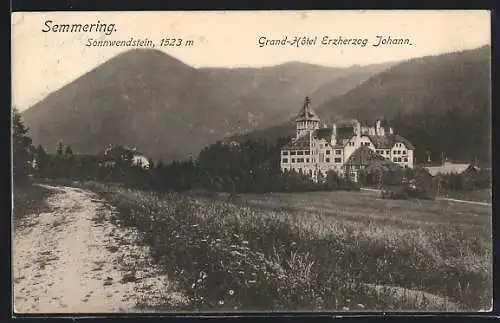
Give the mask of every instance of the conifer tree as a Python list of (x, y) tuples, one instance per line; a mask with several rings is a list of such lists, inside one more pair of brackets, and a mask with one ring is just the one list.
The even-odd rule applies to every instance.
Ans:
[(37, 173), (40, 174), (47, 172), (47, 170), (49, 162), (49, 157), (42, 145), (38, 145), (35, 150), (35, 155), (36, 163)]
[(13, 171), (13, 175), (16, 182), (25, 180), (31, 170), (31, 163), (33, 158), (32, 151), (33, 151), (31, 138), (27, 134), (29, 129), (25, 126), (21, 116), (18, 110), (14, 107), (12, 117), (12, 137)]
[(62, 141), (59, 141), (57, 147), (56, 152), (58, 156), (62, 156), (63, 154), (63, 152), (64, 150)]
[(69, 157), (69, 156), (73, 156), (73, 152), (70, 146), (68, 144), (65, 149), (65, 155)]

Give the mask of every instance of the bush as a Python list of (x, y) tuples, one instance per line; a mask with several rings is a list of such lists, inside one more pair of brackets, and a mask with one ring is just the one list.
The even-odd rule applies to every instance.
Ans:
[(444, 189), (455, 191), (468, 191), (480, 189), (484, 189), (491, 188), (491, 172), (486, 170), (481, 170), (477, 173), (463, 174), (456, 174), (440, 175), (440, 186)]
[(359, 191), (360, 189), (360, 184), (352, 181), (346, 176), (342, 177), (338, 175), (338, 173), (332, 170), (327, 173), (325, 188), (328, 190), (338, 190), (355, 191)]

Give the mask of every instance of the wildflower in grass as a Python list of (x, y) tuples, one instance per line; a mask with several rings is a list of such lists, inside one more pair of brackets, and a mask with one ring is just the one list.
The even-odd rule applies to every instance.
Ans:
[(347, 307), (343, 307), (342, 310), (347, 311), (350, 309)]
[(244, 271), (239, 271), (238, 273), (242, 275), (244, 275)]
[(232, 248), (236, 248), (238, 246), (234, 245), (229, 246)]
[(362, 304), (357, 304), (358, 307), (362, 309), (363, 309), (366, 307)]
[(256, 282), (256, 280), (248, 280), (247, 282), (250, 284), (255, 284)]
[(219, 305), (223, 305), (224, 303), (224, 301), (223, 300), (219, 300)]
[(248, 245), (249, 242), (247, 240), (243, 240), (242, 243), (243, 244)]
[(196, 287), (196, 283), (193, 283), (191, 286), (192, 290), (193, 289)]
[(229, 295), (232, 295), (230, 296), (234, 295), (234, 290), (230, 290), (228, 291)]
[(201, 271), (200, 274), (201, 279), (206, 279), (208, 275), (203, 271)]
[(193, 224), (192, 227), (198, 227), (200, 225), (198, 224)]
[(221, 239), (218, 238), (214, 241), (218, 242), (221, 242)]

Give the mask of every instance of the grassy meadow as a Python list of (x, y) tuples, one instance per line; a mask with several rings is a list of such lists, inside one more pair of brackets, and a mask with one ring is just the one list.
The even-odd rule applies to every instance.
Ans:
[(89, 182), (83, 185), (104, 197), (117, 209), (115, 220), (118, 224), (137, 228), (142, 234), (142, 242), (150, 246), (153, 259), (179, 284), (189, 298), (189, 304), (182, 308), (172, 308), (167, 299), (157, 304), (139, 304), (145, 309), (153, 310), (248, 311), (448, 311), (474, 311), (491, 308), (492, 302), (492, 262), (491, 207), (441, 201), (399, 200), (382, 200), (374, 192), (330, 192), (253, 194), (234, 196), (220, 194), (208, 197), (201, 194), (155, 193)]

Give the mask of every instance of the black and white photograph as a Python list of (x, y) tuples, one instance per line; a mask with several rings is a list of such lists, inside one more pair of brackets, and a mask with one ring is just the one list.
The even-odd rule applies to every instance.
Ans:
[(308, 11), (240, 11), (16, 12), (11, 14), (12, 260), (12, 309), (14, 314), (212, 313), (309, 312), (313, 313), (462, 312), (491, 312), (493, 304), (492, 171), (491, 134), (491, 22), (489, 10), (312, 10)]

